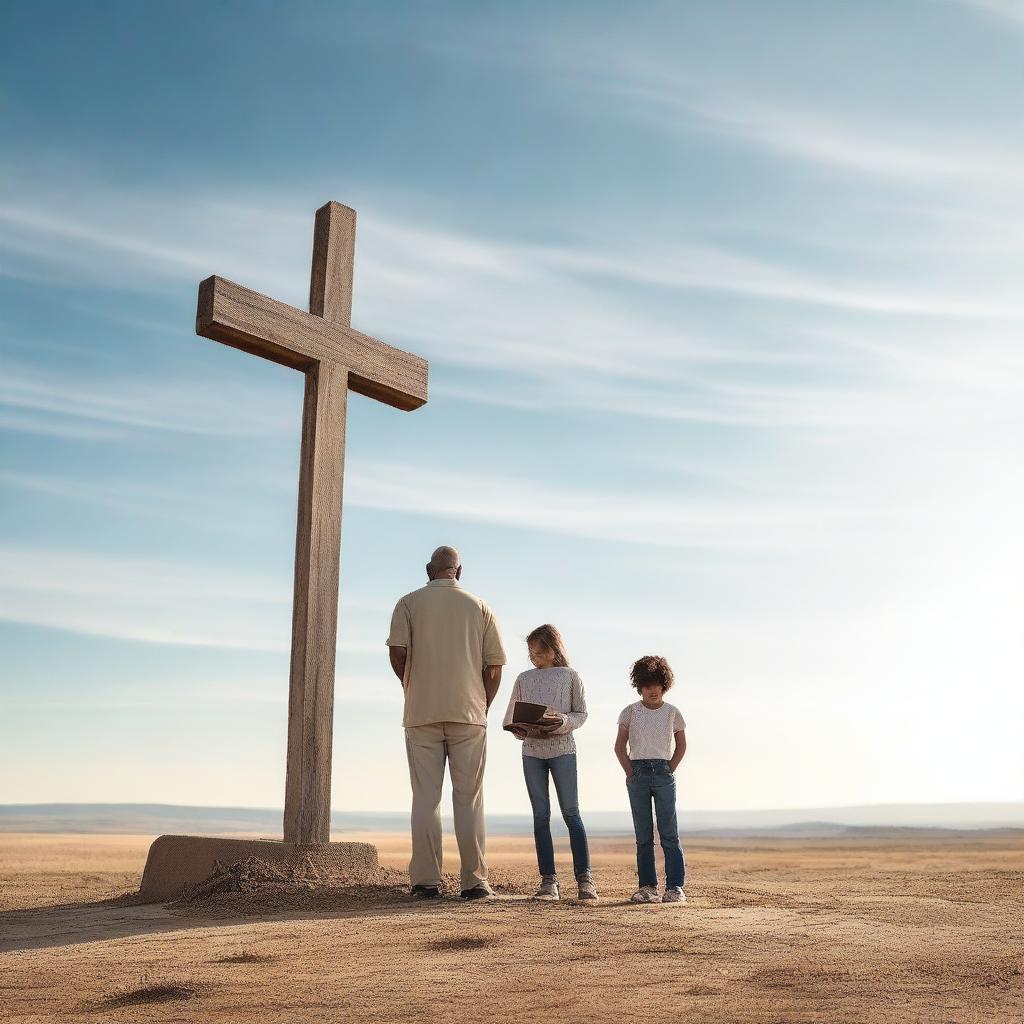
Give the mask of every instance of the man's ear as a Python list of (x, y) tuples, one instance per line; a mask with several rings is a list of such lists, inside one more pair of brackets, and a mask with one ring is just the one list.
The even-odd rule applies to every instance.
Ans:
[(456, 571), (455, 579), (460, 581), (462, 573), (462, 567), (463, 566), (459, 565)]
[(427, 573), (428, 580), (432, 579), (430, 571), (430, 567), (429, 562), (425, 567), (426, 575)]

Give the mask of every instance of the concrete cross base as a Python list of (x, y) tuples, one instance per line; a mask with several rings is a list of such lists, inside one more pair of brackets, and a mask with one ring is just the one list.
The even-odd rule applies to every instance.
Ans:
[(276, 863), (295, 864), (310, 862), (313, 872), (326, 884), (370, 880), (378, 869), (377, 849), (368, 843), (340, 842), (303, 846), (273, 840), (165, 835), (157, 838), (150, 848), (140, 888), (142, 902), (158, 902), (179, 898), (185, 889), (206, 880), (211, 874), (217, 861), (223, 864), (237, 863), (253, 857)]

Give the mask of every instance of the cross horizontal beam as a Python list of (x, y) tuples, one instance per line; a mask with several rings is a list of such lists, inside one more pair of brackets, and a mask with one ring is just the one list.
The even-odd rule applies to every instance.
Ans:
[(196, 324), (196, 334), (305, 372), (321, 362), (330, 362), (348, 369), (348, 385), (351, 390), (396, 408), (408, 411), (419, 408), (427, 402), (427, 361), (346, 326), (277, 301), (218, 276), (211, 276), (200, 283)]

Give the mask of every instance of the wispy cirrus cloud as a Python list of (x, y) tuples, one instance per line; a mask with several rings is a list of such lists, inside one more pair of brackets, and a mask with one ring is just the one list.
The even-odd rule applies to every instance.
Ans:
[(6, 620), (145, 642), (212, 646), (272, 651), (286, 650), (289, 621), (289, 590), (265, 580), (147, 559), (114, 558), (74, 551), (8, 546), (0, 549), (0, 614)]
[[(498, 62), (518, 72), (543, 77), (563, 102), (575, 93), (587, 110), (600, 101), (602, 111), (649, 124), (664, 135), (679, 131), (704, 134), (800, 164), (919, 189), (937, 186), (999, 188), (1013, 196), (1024, 167), (1024, 149), (991, 132), (972, 133), (970, 124), (942, 124), (933, 107), (918, 114), (897, 111), (898, 104), (858, 104), (859, 80), (848, 73), (876, 55), (874, 46), (865, 51), (858, 37), (845, 46), (840, 32), (820, 31), (802, 37), (814, 56), (799, 50), (800, 31), (794, 33), (787, 62), (761, 58), (747, 63), (722, 58), (713, 35), (707, 52), (702, 52), (687, 17), (662, 18), (664, 38), (655, 39), (623, 22), (619, 32), (593, 32), (584, 20), (553, 23), (547, 33), (527, 33), (508, 25), (500, 52), (484, 45), (472, 27), (423, 44), (449, 60)], [(1024, 7), (1015, 0), (933, 0), (936, 5), (958, 6), (1024, 25)], [(874, 19), (876, 33), (903, 29), (900, 19), (868, 11), (855, 21), (860, 29)], [(759, 20), (755, 4), (750, 11), (735, 13), (737, 41)], [(905, 80), (893, 76), (893, 100), (904, 99)], [(928, 67), (915, 82), (915, 93), (934, 69)], [(693, 17), (694, 25), (717, 19)], [(908, 53), (918, 39), (907, 37)]]
[(34, 280), (44, 275), (103, 282), (107, 287), (129, 291), (154, 288), (154, 283), (172, 280), (199, 280), (215, 271), (218, 265), (231, 265), (238, 276), (254, 281), (257, 288), (272, 287), (298, 296), (309, 277), (300, 264), (288, 266), (283, 260), (271, 268), (257, 259), (248, 264), (245, 254), (270, 222), (279, 219), (272, 208), (256, 211), (230, 203), (141, 190), (115, 193), (105, 188), (84, 186), (83, 193), (60, 217), (54, 216), (43, 198), (27, 194), (9, 186), (0, 193), (0, 223), (5, 227), (0, 252), (8, 252), (7, 273), (14, 273), (15, 260)]
[(439, 518), (485, 522), (506, 528), (535, 530), (632, 546), (743, 550), (802, 549), (833, 542), (839, 533), (857, 534), (894, 518), (909, 519), (920, 511), (910, 508), (884, 508), (876, 503), (856, 504), (843, 497), (832, 501), (748, 496), (742, 503), (723, 497), (667, 490), (658, 493), (649, 489), (640, 502), (632, 494), (611, 490), (555, 488), (542, 481), (397, 463), (359, 461), (350, 466), (346, 482), (346, 500), (349, 505)]
[(638, 115), (655, 117), (663, 124), (677, 118), (678, 125), (703, 130), (810, 163), (914, 183), (965, 182), (1011, 186), (1024, 172), (1024, 153), (1009, 147), (1001, 148), (980, 140), (964, 139), (953, 145), (948, 139), (914, 139), (914, 130), (908, 126), (881, 122), (858, 123), (851, 115), (800, 106), (785, 97), (769, 100), (735, 89), (713, 87), (656, 63), (612, 62), (601, 88), (633, 108)]
[[(615, 491), (565, 487), (510, 474), (467, 472), (456, 469), (360, 460), (351, 464), (346, 485), (347, 505), (443, 521), (484, 523), (500, 531), (531, 531), (600, 542), (605, 550), (679, 552), (731, 552), (746, 555), (783, 554), (787, 557), (817, 557), (838, 547), (854, 562), (857, 550), (870, 550), (882, 532), (926, 521), (932, 512), (920, 501), (855, 501), (843, 492), (771, 493), (771, 486), (751, 490), (750, 480), (712, 480), (718, 496), (702, 488), (664, 486), (660, 491), (648, 490), (642, 501)], [(290, 640), (290, 580), (224, 567), (35, 545), (0, 546), (0, 620), (148, 644), (244, 650), (284, 656)], [(12, 478), (7, 474), (0, 484), (30, 488), (61, 501), (123, 501), (126, 489), (142, 515), (164, 505), (166, 495), (110, 483), (95, 488), (54, 478)], [(389, 604), (343, 597), (343, 620), (338, 651), (348, 655), (377, 655)]]
[[(645, 326), (644, 343), (687, 355), (716, 355), (716, 345), (675, 325), (671, 332), (643, 320), (643, 312), (609, 303), (607, 283), (642, 284), (681, 289), (724, 291), (759, 299), (869, 312), (988, 318), (1024, 315), (1024, 307), (1017, 299), (998, 300), (969, 289), (958, 295), (947, 288), (896, 287), (890, 282), (839, 278), (761, 259), (708, 242), (643, 240), (643, 245), (631, 245), (628, 238), (613, 250), (587, 241), (578, 245), (521, 243), (462, 234), (439, 225), (398, 223), (370, 212), (361, 219), (356, 303), (408, 332), (408, 319), (386, 315), (389, 308), (402, 305), (412, 310), (416, 332), (431, 338), (431, 320), (422, 317), (424, 305), (437, 312), (437, 333), (456, 347), (453, 355), (471, 362), (474, 348), (484, 357), (501, 348), (503, 333), (515, 338), (525, 357), (543, 348), (549, 355), (601, 368), (607, 337), (622, 339), (616, 328)], [(309, 216), (279, 197), (253, 197), (247, 204), (211, 197), (200, 199), (143, 194), (115, 199), (99, 190), (83, 203), (92, 216), (56, 218), (34, 210), (31, 196), (15, 206), (0, 204), (0, 222), (13, 230), (0, 245), (41, 260), (52, 270), (94, 279), (100, 275), (109, 286), (156, 287), (170, 279), (193, 282), (212, 270), (301, 306), (307, 284)], [(541, 335), (562, 331), (563, 344), (552, 353), (545, 339), (534, 348), (525, 334), (476, 308), (474, 285), (483, 287), (490, 303), (501, 288), (500, 311), (509, 311), (508, 295), (543, 300), (549, 326)], [(571, 344), (581, 332), (591, 340), (589, 357)], [(560, 316), (549, 300), (555, 291), (565, 295)], [(581, 319), (584, 299), (596, 308), (592, 318)], [(183, 239), (181, 244), (164, 244), (163, 237)], [(152, 210), (167, 211), (162, 219), (154, 220)], [(571, 287), (580, 281), (586, 286), (577, 293)]]
[(621, 282), (634, 282), (672, 288), (720, 291), (756, 298), (860, 312), (965, 318), (1000, 319), (1024, 317), (1024, 305), (1014, 300), (980, 301), (969, 296), (958, 297), (909, 286), (899, 289), (879, 284), (845, 285), (809, 273), (753, 259), (712, 247), (678, 246), (645, 247), (643, 251), (610, 256), (582, 250), (556, 250), (536, 254), (540, 264)]
[[(448, 382), (436, 394), (531, 408), (521, 394), (550, 392), (561, 406), (684, 421), (806, 428), (921, 421), (950, 415), (949, 397), (911, 390), (896, 404), (871, 387), (864, 370), (887, 365), (885, 345), (856, 349), (859, 384), (845, 379), (855, 349), (813, 329), (813, 318), (867, 317), (872, 329), (899, 318), (907, 339), (896, 348), (916, 354), (900, 364), (904, 378), (927, 382), (934, 322), (1013, 324), (1024, 317), (1021, 301), (990, 280), (978, 287), (939, 280), (867, 280), (768, 260), (703, 241), (632, 241), (626, 234), (614, 249), (591, 244), (539, 244), (470, 235), (438, 225), (397, 222), (377, 215), (371, 205), (361, 219), (355, 323), (393, 342), (421, 351), (437, 363), (472, 372), (499, 369), (506, 386), (480, 389)], [(64, 219), (38, 211), (30, 194), (16, 207), (0, 203), (0, 220), (18, 229), (0, 245), (21, 246), (51, 272), (101, 284), (161, 289), (173, 282), (190, 285), (212, 269), (299, 305), (304, 301), (309, 213), (284, 197), (197, 198), (146, 193), (113, 197), (99, 187)], [(0, 380), (0, 423), (10, 429), (100, 439), (135, 428), (252, 436), (293, 429), (294, 411), (277, 391), (258, 394), (227, 377), (201, 382), (125, 374), (84, 382), (59, 370), (11, 357)], [(749, 331), (741, 323), (728, 332), (690, 322), (689, 302), (750, 302)], [(762, 371), (774, 365), (816, 367), (814, 383), (772, 383)], [(794, 325), (763, 337), (758, 312), (766, 302)], [(940, 357), (969, 365), (973, 354), (964, 348)], [(129, 312), (110, 313), (144, 329)], [(981, 382), (984, 375), (966, 372), (965, 379)]]
[[(0, 545), (0, 620), (138, 642), (182, 646), (200, 646), (284, 653), (289, 650), (291, 621), (291, 581), (270, 579), (241, 571), (149, 558), (134, 558), (52, 547)], [(338, 650), (356, 653), (379, 652), (381, 647), (375, 634), (373, 641), (352, 636), (342, 637)], [(356, 600), (342, 602), (347, 611), (366, 612), (383, 621), (391, 608)]]
[[(181, 489), (132, 481), (76, 477), (35, 472), (15, 472), (0, 469), (0, 486), (15, 492), (26, 493), (62, 501), (95, 505), (124, 512), (140, 513), (157, 519), (167, 517), (180, 522), (186, 519), (195, 521), (225, 514), (224, 500), (213, 500), (202, 494), (185, 492)], [(240, 515), (235, 529), (245, 527)]]
[(249, 437), (294, 431), (299, 400), (272, 388), (263, 388), (250, 381), (243, 383), (229, 376), (200, 379), (147, 374), (129, 366), (104, 374), (85, 374), (76, 366), (64, 368), (56, 361), (43, 364), (26, 359), (0, 356), (0, 424), (13, 431), (38, 433), (84, 440), (107, 440), (126, 437), (138, 429), (168, 431), (186, 434)]
[[(0, 708), (8, 712), (81, 710), (91, 712), (115, 710), (162, 710), (179, 711), (184, 707), (203, 709), (259, 705), (286, 706), (288, 701), (287, 669), (279, 674), (270, 676), (248, 676), (243, 679), (218, 678), (161, 680), (157, 692), (148, 692), (137, 683), (90, 685), (86, 692), (43, 695), (16, 692), (0, 694)], [(345, 673), (336, 677), (335, 703), (348, 702), (399, 705), (402, 700), (399, 688), (383, 688), (380, 681), (387, 668), (382, 663), (382, 672), (377, 676)], [(378, 645), (372, 652), (380, 656), (382, 645)]]
[(1018, 0), (939, 0), (943, 3), (951, 3), (969, 9), (998, 17), (1024, 27), (1024, 8)]

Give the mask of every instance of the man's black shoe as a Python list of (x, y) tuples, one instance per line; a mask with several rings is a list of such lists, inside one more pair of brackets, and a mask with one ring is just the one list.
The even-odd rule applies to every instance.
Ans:
[(411, 895), (416, 898), (423, 899), (430, 899), (439, 898), (441, 894), (440, 890), (437, 886), (419, 885), (414, 885), (411, 889)]
[(470, 889), (461, 890), (461, 897), (466, 900), (476, 900), (486, 898), (494, 895), (491, 889), (486, 884), (480, 884)]

